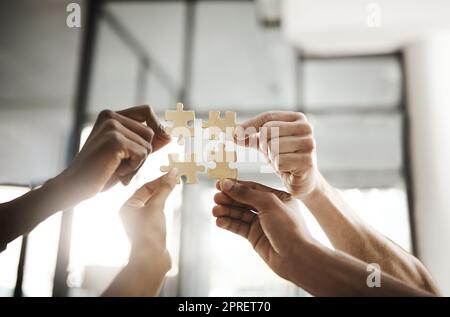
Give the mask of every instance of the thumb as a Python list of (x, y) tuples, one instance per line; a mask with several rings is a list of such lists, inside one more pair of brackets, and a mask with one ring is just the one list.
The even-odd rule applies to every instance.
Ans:
[(160, 182), (160, 178), (159, 178), (145, 184), (135, 191), (133, 195), (125, 202), (124, 206), (131, 207), (139, 208), (144, 206), (153, 194), (155, 190)]
[(292, 199), (292, 195), (290, 193), (270, 187), (262, 184), (250, 181), (247, 181), (239, 180), (238, 183), (246, 186), (256, 190), (265, 192), (272, 193), (276, 196), (282, 201), (287, 201), (291, 199)]
[(168, 173), (160, 178), (160, 181), (154, 191), (151, 198), (148, 201), (146, 205), (150, 205), (163, 207), (165, 202), (167, 198), (174, 188), (178, 181), (178, 171), (176, 168), (172, 168)]
[(269, 211), (273, 210), (275, 206), (279, 203), (279, 198), (272, 192), (266, 190), (262, 190), (255, 188), (257, 186), (250, 186), (251, 182), (240, 182), (227, 179), (222, 181), (220, 185), (222, 191), (230, 197), (237, 202), (251, 206), (255, 208), (258, 212)]

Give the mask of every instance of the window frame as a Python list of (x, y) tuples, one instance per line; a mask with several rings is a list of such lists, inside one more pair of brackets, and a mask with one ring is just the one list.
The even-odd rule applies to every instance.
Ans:
[[(75, 98), (75, 116), (70, 148), (68, 152), (68, 163), (76, 154), (79, 148), (81, 132), (89, 118), (88, 108), (88, 102), (92, 76), (93, 60), (95, 53), (95, 44), (97, 40), (98, 22), (102, 14), (102, 10), (106, 4), (116, 2), (125, 2), (125, 0), (107, 0), (97, 1), (93, 0), (86, 3), (85, 22), (85, 28), (77, 90)], [(402, 156), (404, 164), (402, 171), (405, 182), (408, 200), (410, 224), (411, 228), (413, 254), (417, 253), (414, 221), (411, 164), (408, 153), (410, 144), (409, 135), (409, 118), (405, 104), (405, 93), (403, 57), (401, 53), (393, 53), (400, 59), (402, 67), (402, 94), (401, 103), (396, 111), (400, 111), (402, 116), (402, 146)], [(69, 210), (64, 213), (62, 217), (54, 282), (53, 296), (67, 296), (68, 292), (67, 280), (68, 274), (67, 270), (69, 262), (71, 229), (73, 213)], [(194, 37), (195, 7), (195, 2), (185, 1), (187, 7), (186, 14), (184, 42), (185, 48), (185, 53), (183, 65), (182, 88), (178, 91), (177, 100), (184, 100), (189, 103), (186, 99), (192, 73), (192, 41)], [(309, 56), (299, 53), (296, 71), (296, 88), (304, 81), (301, 63), (305, 58), (331, 58), (327, 57)], [(297, 89), (297, 110), (306, 113), (314, 113), (305, 108), (301, 94), (301, 90)], [(137, 85), (136, 97), (143, 96), (144, 85)], [(137, 81), (145, 81), (145, 72), (140, 72), (137, 76)], [(149, 60), (142, 58), (142, 64), (145, 69)], [(124, 40), (125, 45), (133, 46), (132, 42)], [(160, 2), (164, 0), (149, 0), (145, 2)], [(143, 56), (138, 48), (138, 58)], [(360, 111), (357, 109), (348, 109), (345, 111)], [(376, 112), (380, 109), (369, 109)], [(184, 1), (182, 0), (170, 0), (174, 1)], [(211, 0), (199, 0), (203, 1), (213, 1)], [(131, 49), (136, 50), (136, 46)], [(353, 56), (344, 56), (348, 58)]]

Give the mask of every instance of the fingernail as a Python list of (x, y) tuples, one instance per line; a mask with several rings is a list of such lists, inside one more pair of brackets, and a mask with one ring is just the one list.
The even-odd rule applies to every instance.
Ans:
[(177, 168), (173, 168), (167, 173), (167, 177), (170, 178), (176, 178), (178, 174), (178, 170)]
[(232, 180), (226, 179), (222, 181), (221, 188), (226, 191), (232, 190), (231, 189), (233, 185), (233, 182), (231, 181)]

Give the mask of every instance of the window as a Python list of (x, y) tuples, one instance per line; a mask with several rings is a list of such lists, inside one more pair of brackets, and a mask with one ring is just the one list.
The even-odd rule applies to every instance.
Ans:
[[(35, 228), (27, 237), (26, 248), (23, 244), (23, 237), (20, 237), (9, 243), (7, 249), (0, 254), (0, 296), (13, 296), (16, 285), (17, 274), (19, 269), (19, 258), (22, 247), (25, 251), (24, 266), (20, 269), (23, 276), (22, 284), (17, 284), (22, 290), (21, 296), (51, 296), (52, 292), (57, 248), (60, 219), (61, 214), (55, 214), (44, 221)], [(29, 191), (29, 188), (24, 186), (0, 186), (0, 202), (9, 201), (22, 195)]]
[[(0, 253), (0, 296), (13, 296), (16, 282), (19, 259), (22, 242), (22, 238), (21, 236), (8, 244), (7, 249)], [(26, 193), (29, 189), (25, 185), (24, 187), (16, 186), (2, 185), (0, 188), (0, 203), (10, 201)]]
[(296, 57), (295, 50), (285, 42), (279, 28), (266, 27), (258, 20), (255, 3), (250, 1), (235, 2), (231, 1), (212, 2), (208, 1), (199, 1), (195, 7), (195, 27), (192, 38), (193, 43), (192, 82), (189, 96), (192, 103), (198, 110), (209, 111), (213, 105), (219, 109), (239, 110), (248, 109), (250, 113), (253, 109), (265, 110), (271, 110), (275, 104), (289, 111), (295, 109), (296, 101), (295, 73)]
[[(123, 228), (118, 212), (123, 203), (143, 184), (160, 176), (159, 167), (167, 163), (167, 154), (180, 152), (183, 148), (178, 146), (175, 141), (162, 149), (151, 155), (130, 184), (126, 188), (119, 183), (109, 190), (79, 204), (75, 209), (73, 223), (72, 240), (69, 269), (69, 277), (68, 281), (72, 296), (98, 296), (109, 284), (122, 267), (128, 262), (129, 243)], [(170, 196), (166, 203), (167, 243), (174, 264), (169, 274), (169, 285), (171, 277), (177, 276), (178, 271), (179, 215), (181, 203), (181, 196), (182, 186), (178, 186)], [(84, 129), (82, 138), (83, 144), (92, 128), (88, 127)]]
[(403, 83), (400, 54), (380, 56), (367, 56), (340, 58), (303, 57), (299, 62), (300, 74), (301, 107), (307, 114), (314, 126), (317, 145), (319, 167), (329, 181), (340, 189), (345, 198), (358, 214), (371, 225), (406, 249), (411, 251), (412, 247), (407, 190), (406, 168), (404, 158), (405, 141), (403, 125), (405, 118), (402, 96)]
[[(147, 3), (111, 3), (106, 5), (97, 40), (88, 112), (91, 119), (103, 108), (117, 109), (125, 104), (148, 103), (154, 106), (160, 117), (179, 100), (197, 112), (197, 118), (207, 119), (209, 110), (237, 110), (240, 121), (266, 110), (292, 110), (305, 112), (315, 128), (319, 166), (327, 179), (338, 188), (360, 216), (375, 228), (408, 250), (412, 249), (407, 192), (408, 184), (403, 152), (404, 143), (401, 57), (397, 55), (326, 58), (301, 56), (282, 36), (279, 26), (263, 24), (256, 17), (255, 1), (155, 1)], [(306, 296), (305, 292), (275, 275), (243, 239), (216, 227), (211, 212), (215, 184), (201, 174), (199, 184), (178, 187), (167, 204), (168, 244), (175, 263), (161, 295), (204, 296)], [(137, 187), (159, 175), (159, 167), (167, 163), (167, 153), (184, 153), (186, 149), (174, 143), (150, 157), (130, 186), (125, 188), (119, 185), (77, 206), (74, 216), (69, 271), (70, 295), (99, 295), (126, 262), (129, 246), (117, 214), (118, 209)], [(238, 164), (240, 178), (257, 181), (280, 189), (282, 185), (274, 173), (261, 173), (260, 168), (270, 172), (266, 164)], [(314, 236), (326, 245), (331, 246), (324, 233), (306, 208), (301, 205), (301, 209)], [(89, 132), (89, 127), (83, 131), (83, 140)], [(239, 150), (238, 157), (246, 154)]]

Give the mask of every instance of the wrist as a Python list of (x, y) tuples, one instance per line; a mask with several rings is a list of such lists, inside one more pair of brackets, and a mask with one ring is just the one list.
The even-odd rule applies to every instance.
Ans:
[(75, 176), (76, 174), (72, 173), (69, 168), (67, 169), (55, 177), (51, 179), (44, 184), (48, 189), (51, 193), (55, 194), (57, 203), (62, 209), (66, 209), (71, 208), (75, 206), (82, 201), (92, 196), (85, 193), (90, 190), (89, 189), (90, 184), (87, 183), (83, 184), (79, 182)]
[(48, 201), (52, 203), (52, 209), (56, 211), (64, 210), (72, 207), (76, 204), (76, 200), (72, 196), (71, 192), (67, 185), (69, 183), (60, 175), (46, 181), (41, 187), (35, 190), (42, 192)]
[(326, 188), (328, 184), (325, 179), (320, 172), (320, 171), (316, 170), (314, 173), (314, 181), (311, 190), (307, 193), (296, 198), (300, 199), (303, 203), (307, 204), (309, 202), (317, 200), (326, 190)]
[(145, 248), (137, 248), (133, 247), (130, 254), (128, 265), (139, 269), (142, 273), (147, 274), (161, 274), (165, 275), (171, 268), (171, 260), (170, 255), (167, 249), (156, 251), (155, 250), (149, 251)]

